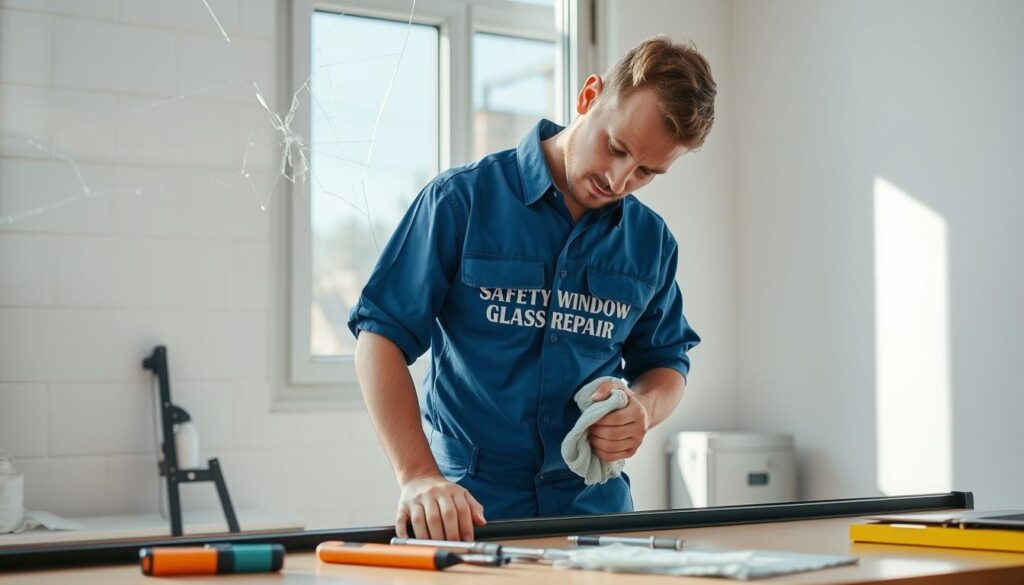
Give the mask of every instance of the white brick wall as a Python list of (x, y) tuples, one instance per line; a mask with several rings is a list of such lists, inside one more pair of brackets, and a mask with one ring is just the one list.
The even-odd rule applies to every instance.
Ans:
[(11, 12), (4, 17), (0, 34), (0, 78), (4, 81), (37, 84), (47, 84), (51, 81), (52, 19), (49, 15), (23, 12)]
[(48, 455), (47, 418), (48, 395), (46, 387), (41, 385), (26, 385), (0, 384), (0, 403), (3, 407), (0, 411), (0, 444), (10, 452), (27, 457), (44, 457)]
[[(26, 506), (72, 516), (153, 512), (158, 508), (151, 379), (140, 363), (156, 344), (168, 345), (174, 400), (191, 414), (200, 431), (204, 455), (220, 458), (236, 506), (292, 513), (315, 527), (390, 523), (398, 490), (365, 412), (271, 413), (271, 404), (284, 358), (271, 334), (284, 309), (272, 291), (288, 274), (277, 274), (275, 258), (286, 243), (271, 226), (283, 208), (259, 209), (279, 160), (267, 115), (253, 98), (252, 82), (258, 83), (272, 103), (276, 79), (275, 0), (209, 0), (232, 40), (226, 42), (201, 1), (129, 0), (0, 0), (0, 218), (50, 206), (49, 210), (0, 227), (0, 448), (10, 450), (26, 476)], [(187, 488), (182, 496), (188, 509), (217, 507), (212, 485)], [(250, 136), (255, 140), (246, 157), (259, 195), (239, 172)], [(49, 151), (74, 159), (93, 197), (84, 192), (74, 166)]]
[(56, 17), (53, 27), (53, 85), (64, 87), (130, 93), (173, 95), (176, 88), (176, 40), (173, 33), (154, 29), (67, 17)]
[(56, 160), (4, 159), (0, 160), (0, 216), (21, 215), (36, 209), (57, 206), (46, 212), (24, 218), (12, 231), (32, 231), (58, 233), (109, 233), (109, 199), (104, 197), (88, 198), (83, 190), (83, 183), (92, 192), (110, 190), (110, 168), (79, 161), (77, 166), (81, 179), (73, 166), (66, 162)]

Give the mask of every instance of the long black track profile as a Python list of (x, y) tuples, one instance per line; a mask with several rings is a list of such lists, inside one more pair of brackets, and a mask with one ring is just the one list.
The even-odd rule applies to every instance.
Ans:
[[(950, 492), (941, 494), (846, 499), (706, 508), (633, 512), (629, 513), (523, 519), (491, 522), (475, 531), (477, 540), (508, 539), (609, 532), (643, 531), (799, 520), (946, 509), (974, 509), (972, 492)], [(0, 547), (0, 570), (12, 570), (105, 564), (137, 563), (140, 547), (229, 543), (280, 543), (290, 552), (310, 551), (325, 540), (386, 543), (395, 535), (393, 526), (288, 532), (241, 533), (206, 536), (148, 539), (127, 539), (114, 542), (88, 542), (49, 544), (35, 544)]]

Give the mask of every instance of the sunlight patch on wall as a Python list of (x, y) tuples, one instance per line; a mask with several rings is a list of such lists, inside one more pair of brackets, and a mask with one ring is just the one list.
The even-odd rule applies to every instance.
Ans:
[(952, 437), (949, 320), (948, 236), (946, 219), (882, 177), (876, 177), (874, 184), (876, 335), (876, 435), (878, 488), (886, 495), (943, 492), (952, 490)]

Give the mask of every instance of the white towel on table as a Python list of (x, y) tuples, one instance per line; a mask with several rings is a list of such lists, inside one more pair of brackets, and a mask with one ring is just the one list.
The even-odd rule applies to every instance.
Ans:
[(569, 549), (567, 558), (554, 561), (557, 568), (573, 569), (602, 570), (612, 572), (653, 574), (679, 576), (711, 576), (745, 580), (816, 570), (857, 563), (856, 557), (757, 550), (715, 550), (711, 549), (682, 551), (664, 550), (614, 544), (603, 546)]
[(615, 388), (607, 399), (595, 403), (591, 397), (603, 382), (613, 382), (621, 384), (621, 379), (609, 376), (596, 379), (583, 386), (575, 395), (574, 399), (581, 411), (581, 416), (562, 442), (561, 453), (569, 468), (584, 479), (585, 485), (601, 484), (612, 478), (620, 475), (625, 463), (624, 459), (611, 462), (603, 462), (594, 454), (588, 439), (587, 429), (610, 412), (625, 407), (629, 398), (621, 388)]

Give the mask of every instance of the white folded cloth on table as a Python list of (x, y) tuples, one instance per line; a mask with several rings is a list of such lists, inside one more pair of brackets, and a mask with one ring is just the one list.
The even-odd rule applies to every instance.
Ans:
[(554, 566), (558, 568), (598, 570), (613, 572), (655, 574), (675, 576), (711, 576), (747, 580), (821, 569), (857, 563), (857, 557), (754, 550), (729, 550), (699, 549), (680, 551), (658, 549), (654, 550), (641, 547), (615, 544), (611, 545), (571, 549), (566, 558), (555, 561)]

